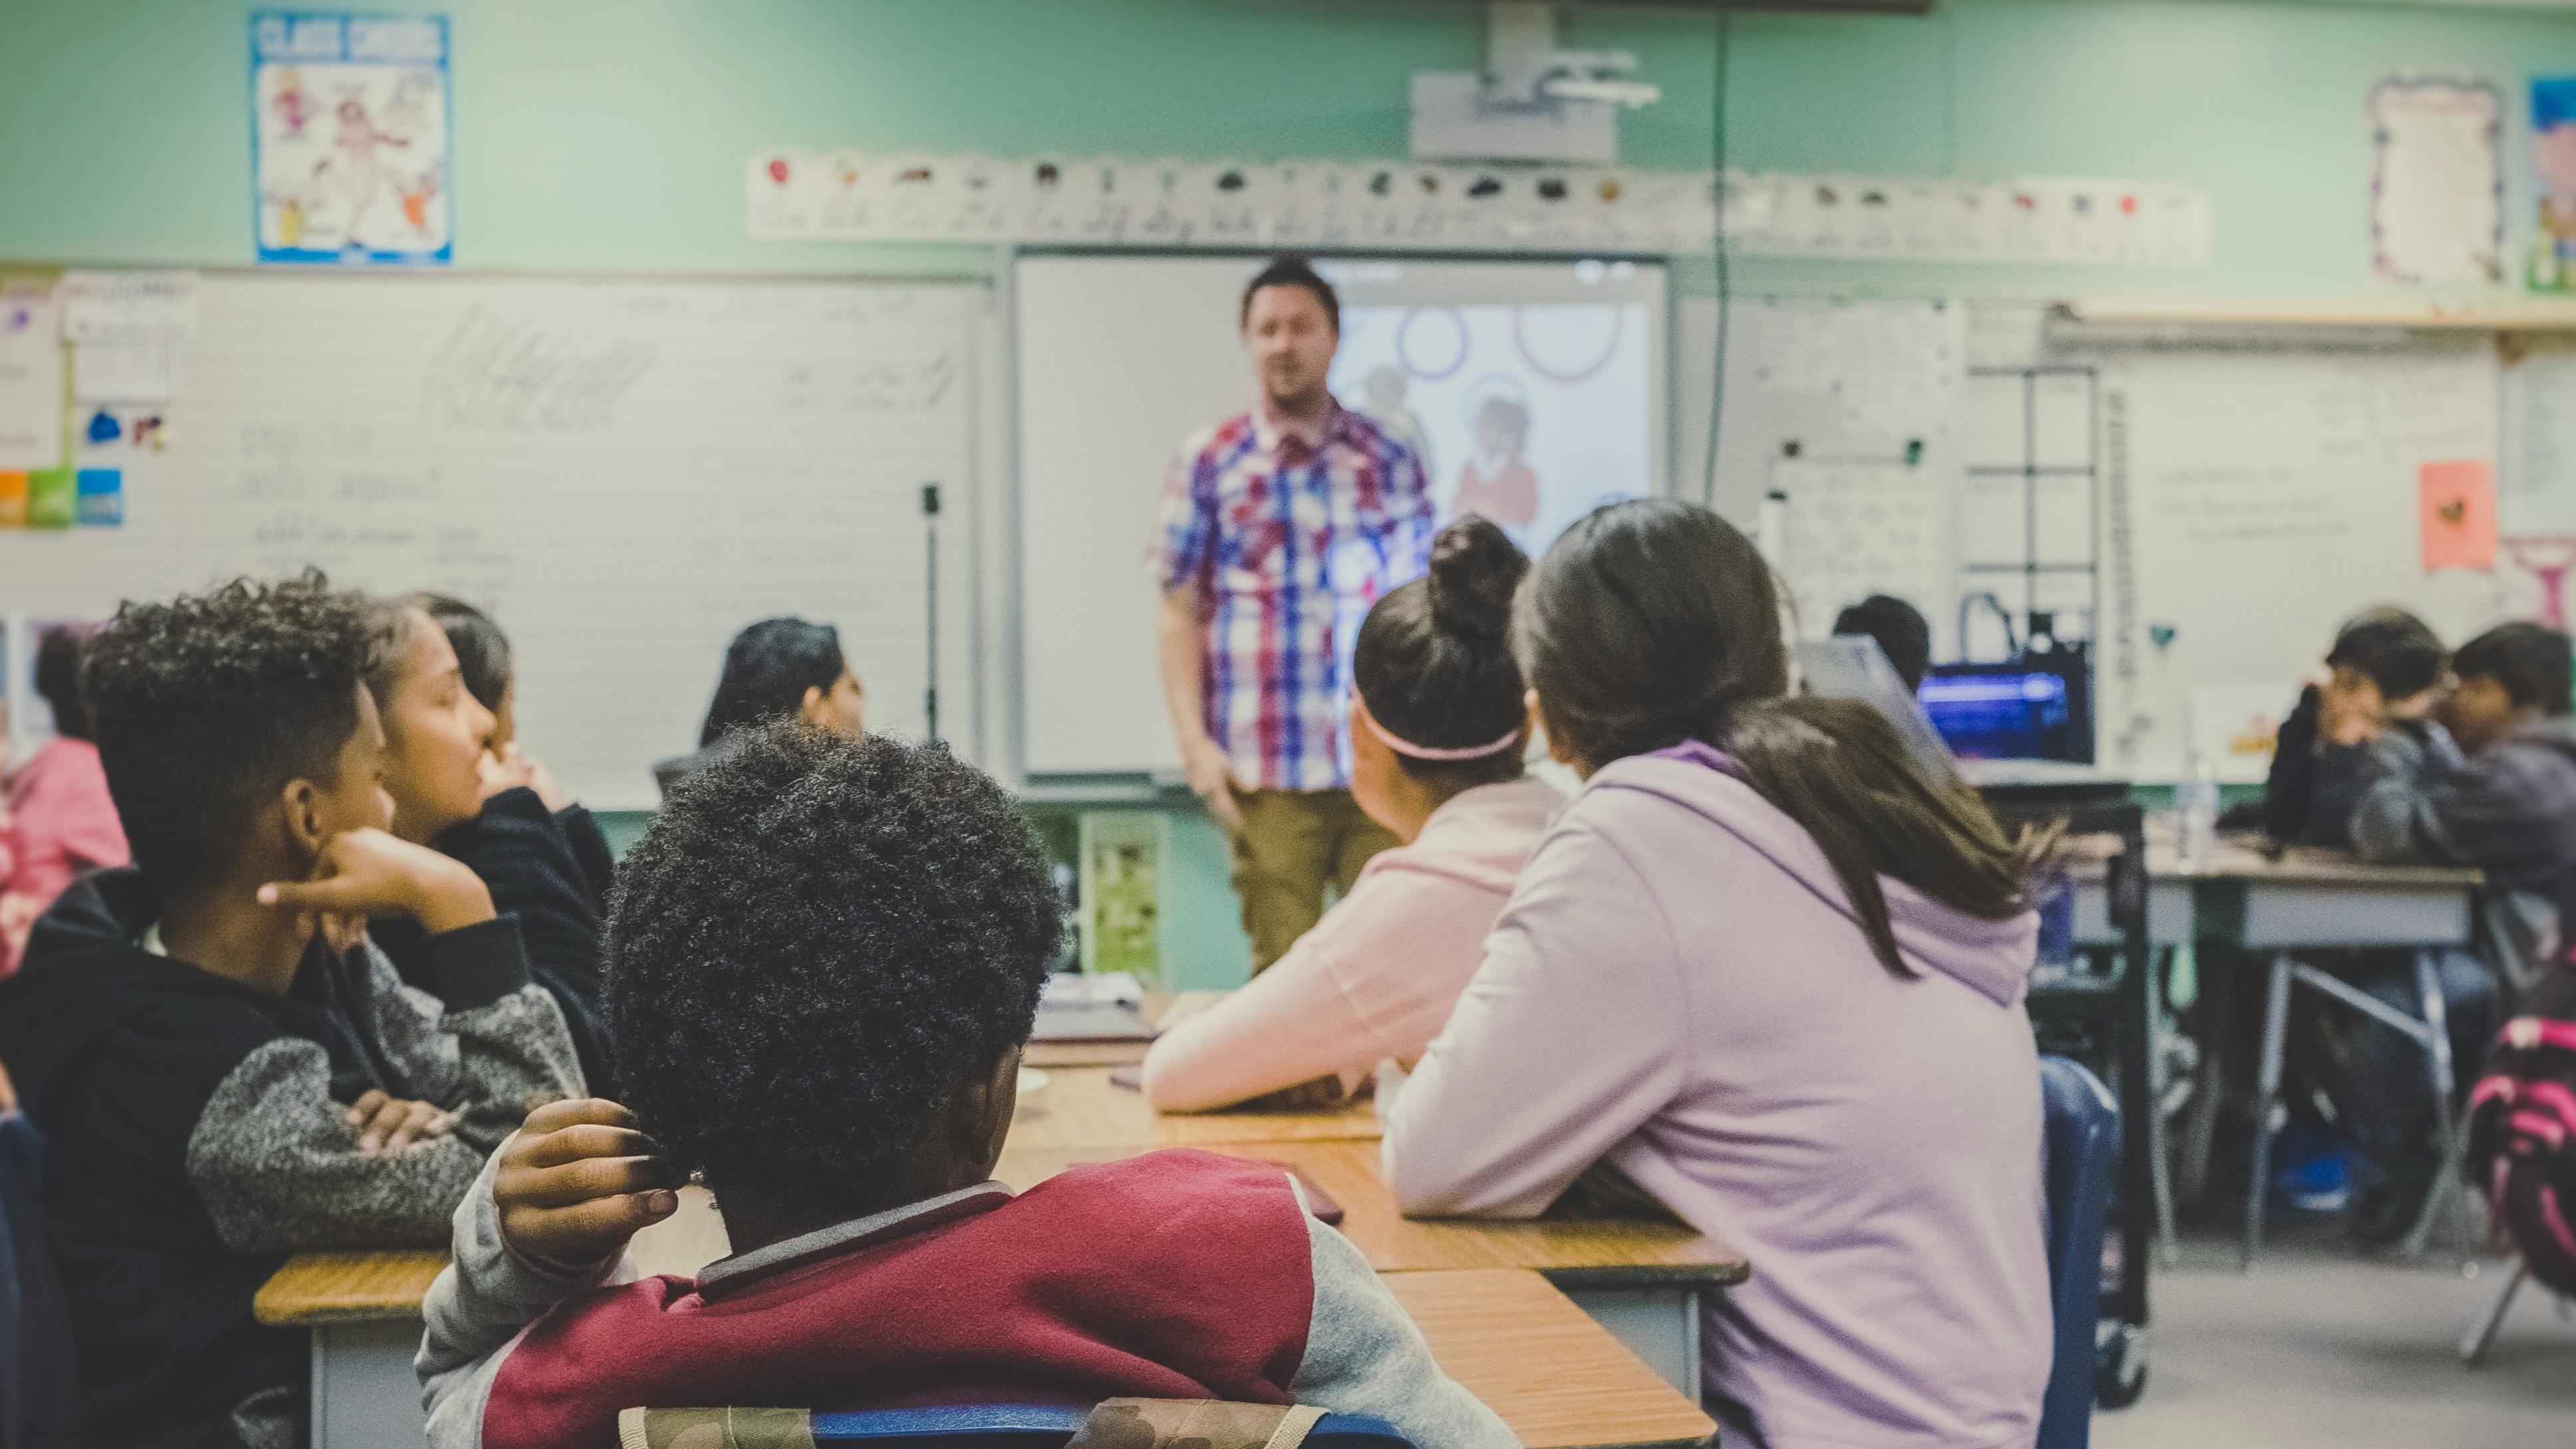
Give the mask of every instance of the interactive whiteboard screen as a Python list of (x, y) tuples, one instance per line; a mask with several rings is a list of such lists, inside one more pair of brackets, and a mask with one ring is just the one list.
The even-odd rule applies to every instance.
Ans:
[[(1239, 295), (1266, 257), (1023, 254), (1013, 276), (1019, 479), (1019, 646), (1024, 768), (1033, 775), (1173, 773), (1179, 768), (1156, 668), (1156, 585), (1147, 569), (1164, 481), (1183, 438), (1255, 404), (1255, 380), (1238, 332)], [(1342, 298), (1343, 334), (1330, 385), (1344, 405), (1376, 416), (1420, 450), (1442, 522), (1464, 509), (1492, 516), (1535, 554), (1596, 503), (1666, 489), (1666, 276), (1660, 264), (1628, 261), (1450, 261), (1338, 259), (1318, 263)]]

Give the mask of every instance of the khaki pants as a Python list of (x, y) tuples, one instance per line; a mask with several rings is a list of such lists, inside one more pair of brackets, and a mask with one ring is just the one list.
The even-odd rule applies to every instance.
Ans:
[(1308, 791), (1234, 789), (1234, 799), (1242, 817), (1242, 830), (1233, 838), (1234, 882), (1241, 904), (1243, 925), (1253, 945), (1253, 969), (1256, 975), (1278, 959), (1322, 916), (1327, 884), (1346, 895), (1364, 864), (1376, 853), (1399, 843), (1396, 837), (1367, 817), (1347, 789)]

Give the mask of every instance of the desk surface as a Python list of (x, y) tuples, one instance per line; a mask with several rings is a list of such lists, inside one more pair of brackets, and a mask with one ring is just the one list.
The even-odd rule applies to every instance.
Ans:
[(1112, 1085), (1108, 1067), (1045, 1068), (1049, 1080), (1042, 1089), (1021, 1094), (1010, 1137), (1011, 1145), (1057, 1149), (1221, 1145), (1227, 1143), (1378, 1138), (1382, 1131), (1372, 1102), (1363, 1101), (1323, 1112), (1225, 1112), (1194, 1114), (1156, 1114), (1137, 1091)]
[(1715, 1430), (1711, 1420), (1538, 1274), (1526, 1270), (1486, 1269), (1392, 1275), (1385, 1281), (1424, 1335), (1442, 1369), (1495, 1411), (1527, 1449), (1574, 1449), (1578, 1446), (1697, 1445)]
[[(1482, 1269), (1532, 1269), (1565, 1284), (1739, 1283), (1750, 1274), (1741, 1256), (1685, 1226), (1636, 1220), (1545, 1220), (1526, 1222), (1404, 1219), (1379, 1175), (1376, 1142), (1344, 1139), (1210, 1145), (1211, 1150), (1293, 1166), (1344, 1207), (1343, 1231), (1381, 1273)], [(413, 1316), (448, 1255), (436, 1250), (307, 1253), (294, 1257), (262, 1287), (254, 1302), (261, 1323), (298, 1327)], [(680, 1214), (638, 1236), (631, 1250), (639, 1270), (689, 1275), (728, 1251), (720, 1219), (703, 1189), (685, 1189)], [(1074, 1164), (1120, 1159), (1155, 1149), (1142, 1142), (1073, 1149), (1023, 1144), (1015, 1135), (995, 1175), (1022, 1190)]]
[[(1396, 1274), (1386, 1279), (1445, 1371), (1498, 1413), (1527, 1449), (1589, 1449), (1593, 1446), (1697, 1445), (1714, 1429), (1709, 1419), (1540, 1275), (1524, 1269)], [(417, 1316), (422, 1295), (445, 1261), (444, 1253), (412, 1252), (310, 1254), (298, 1257), (260, 1294), (260, 1321), (300, 1326)]]
[[(2309, 885), (2363, 889), (2457, 892), (2478, 888), (2483, 882), (2483, 873), (2474, 867), (2370, 863), (2341, 851), (2309, 846), (2288, 847), (2276, 860), (2262, 852), (2259, 836), (2223, 836), (2210, 862), (2195, 864), (2184, 862), (2169, 822), (2150, 821), (2147, 855), (2150, 879), (2159, 882), (2224, 882), (2248, 884)], [(2078, 841), (2071, 871), (2081, 880), (2100, 880), (2104, 858)]]
[[(1377, 1142), (1343, 1139), (1207, 1145), (1210, 1151), (1294, 1166), (1345, 1210), (1341, 1229), (1381, 1273), (1496, 1268), (1536, 1269), (1561, 1284), (1739, 1283), (1750, 1274), (1742, 1256), (1683, 1225), (1641, 1220), (1542, 1220), (1521, 1222), (1405, 1219), (1379, 1174)], [(1142, 1145), (1070, 1150), (1024, 1145), (1014, 1138), (996, 1169), (998, 1179), (1023, 1190), (1071, 1166), (1137, 1155), (1152, 1148)]]

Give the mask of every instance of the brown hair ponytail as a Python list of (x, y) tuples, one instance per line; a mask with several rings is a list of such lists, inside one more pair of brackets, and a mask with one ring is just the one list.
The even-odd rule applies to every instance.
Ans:
[(1915, 766), (1893, 726), (1866, 703), (1786, 695), (1787, 671), (1773, 581), (1767, 565), (1739, 531), (1705, 508), (1670, 500), (1637, 500), (1598, 508), (1568, 531), (1535, 567), (1516, 604), (1518, 642), (1547, 730), (1589, 770), (1696, 739), (1728, 755), (1738, 777), (1808, 832), (1834, 867), (1873, 950), (1890, 971), (1904, 975), (1880, 879), (1891, 876), (1951, 909), (1985, 919), (2006, 919), (2022, 911), (2032, 850), (2005, 838), (1980, 800), (1957, 779), (1930, 779)]

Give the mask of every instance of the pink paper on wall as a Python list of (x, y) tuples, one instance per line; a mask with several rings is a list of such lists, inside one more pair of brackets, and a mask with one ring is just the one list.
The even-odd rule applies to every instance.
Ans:
[(2494, 567), (2498, 552), (2498, 524), (2492, 464), (2486, 460), (2449, 460), (2422, 464), (2418, 472), (2423, 568), (2428, 573), (2450, 568), (2485, 570)]

